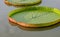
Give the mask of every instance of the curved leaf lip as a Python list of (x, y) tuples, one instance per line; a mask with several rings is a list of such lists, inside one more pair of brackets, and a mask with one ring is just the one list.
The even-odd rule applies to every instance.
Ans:
[(60, 10), (59, 10), (55, 8), (54, 7), (54, 12), (60, 15)]
[[(43, 25), (45, 26), (41, 26), (41, 24), (36, 25), (34, 24), (30, 24), (22, 22), (19, 22), (12, 18), (11, 16), (17, 12), (23, 10), (28, 9), (26, 8), (22, 9), (24, 8), (20, 9), (18, 9), (14, 10), (9, 13), (8, 18), (9, 22), (10, 22), (17, 25), (25, 27), (44, 27), (53, 25), (59, 22), (60, 22), (60, 19), (58, 19), (54, 21), (46, 23), (43, 23)], [(56, 13), (54, 10), (54, 8), (46, 7), (42, 7), (40, 8), (44, 8), (49, 9), (47, 8), (51, 9)], [(44, 25), (45, 24), (50, 24), (48, 25)], [(38, 8), (40, 7), (35, 7)], [(58, 12), (57, 14), (59, 15)], [(59, 11), (58, 9), (57, 11)], [(44, 11), (45, 11), (45, 10), (44, 9)]]
[(26, 3), (18, 4), (14, 4), (8, 1), (9, 0), (4, 0), (4, 3), (8, 5), (9, 6), (21, 7), (25, 7), (30, 6), (38, 5), (42, 3), (42, 0), (36, 1), (38, 2), (30, 3)]

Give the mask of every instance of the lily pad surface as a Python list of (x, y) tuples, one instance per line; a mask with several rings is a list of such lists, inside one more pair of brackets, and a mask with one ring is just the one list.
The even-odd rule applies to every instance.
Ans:
[(9, 17), (13, 18), (15, 21), (19, 22), (23, 22), (28, 24), (32, 24), (33, 25), (42, 27), (45, 26), (49, 26), (57, 23), (60, 22), (60, 14), (59, 13), (60, 11), (55, 8), (45, 7), (41, 7), (37, 6), (39, 7), (31, 7), (19, 9), (14, 10), (9, 13)]
[(10, 4), (15, 5), (26, 6), (34, 5), (39, 4), (40, 4), (42, 0), (7, 0)]

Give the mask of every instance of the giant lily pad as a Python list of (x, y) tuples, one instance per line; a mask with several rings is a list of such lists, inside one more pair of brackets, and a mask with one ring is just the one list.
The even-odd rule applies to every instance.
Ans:
[(9, 5), (17, 6), (21, 7), (19, 6), (29, 6), (36, 5), (40, 4), (42, 0), (5, 0), (5, 3)]
[(45, 7), (41, 7), (37, 6), (39, 7), (31, 7), (18, 9), (14, 10), (9, 13), (9, 18), (10, 22), (12, 22), (18, 25), (20, 25), (26, 27), (41, 27), (50, 26), (59, 22), (60, 22), (60, 10), (59, 10), (55, 8)]

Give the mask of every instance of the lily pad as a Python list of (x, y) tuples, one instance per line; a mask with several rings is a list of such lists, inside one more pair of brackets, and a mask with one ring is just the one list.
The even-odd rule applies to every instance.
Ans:
[[(14, 10), (9, 13), (9, 17), (13, 18), (15, 21), (17, 21), (17, 22), (23, 22), (23, 23), (26, 23), (26, 25), (28, 24), (29, 25), (32, 24), (31, 26), (33, 27), (32, 25), (34, 25), (35, 27), (44, 27), (44, 26), (49, 26), (57, 23), (60, 22), (60, 14), (59, 13), (60, 11), (55, 8), (50, 8), (50, 7), (39, 7), (39, 6), (38, 7), (28, 7), (28, 8), (16, 9), (16, 10)], [(27, 26), (30, 27), (30, 26)], [(56, 10), (55, 10), (56, 9)], [(57, 11), (56, 10), (57, 10)], [(22, 26), (23, 26), (23, 25)]]
[(20, 6), (18, 7), (23, 6), (28, 6), (37, 5), (41, 3), (43, 1), (41, 0), (6, 0), (5, 3), (11, 5), (16, 6)]

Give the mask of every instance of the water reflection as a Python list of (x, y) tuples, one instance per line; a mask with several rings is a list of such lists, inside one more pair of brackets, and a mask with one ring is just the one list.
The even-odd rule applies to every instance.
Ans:
[[(58, 23), (51, 26), (47, 27), (42, 27), (34, 28), (30, 28), (19, 26), (17, 26), (18, 28), (23, 30), (30, 31), (43, 31), (53, 29), (59, 26), (60, 26), (60, 23)], [(13, 25), (12, 24), (12, 26), (13, 26)]]
[(11, 26), (17, 26), (17, 24), (12, 23), (14, 22), (9, 22)]

